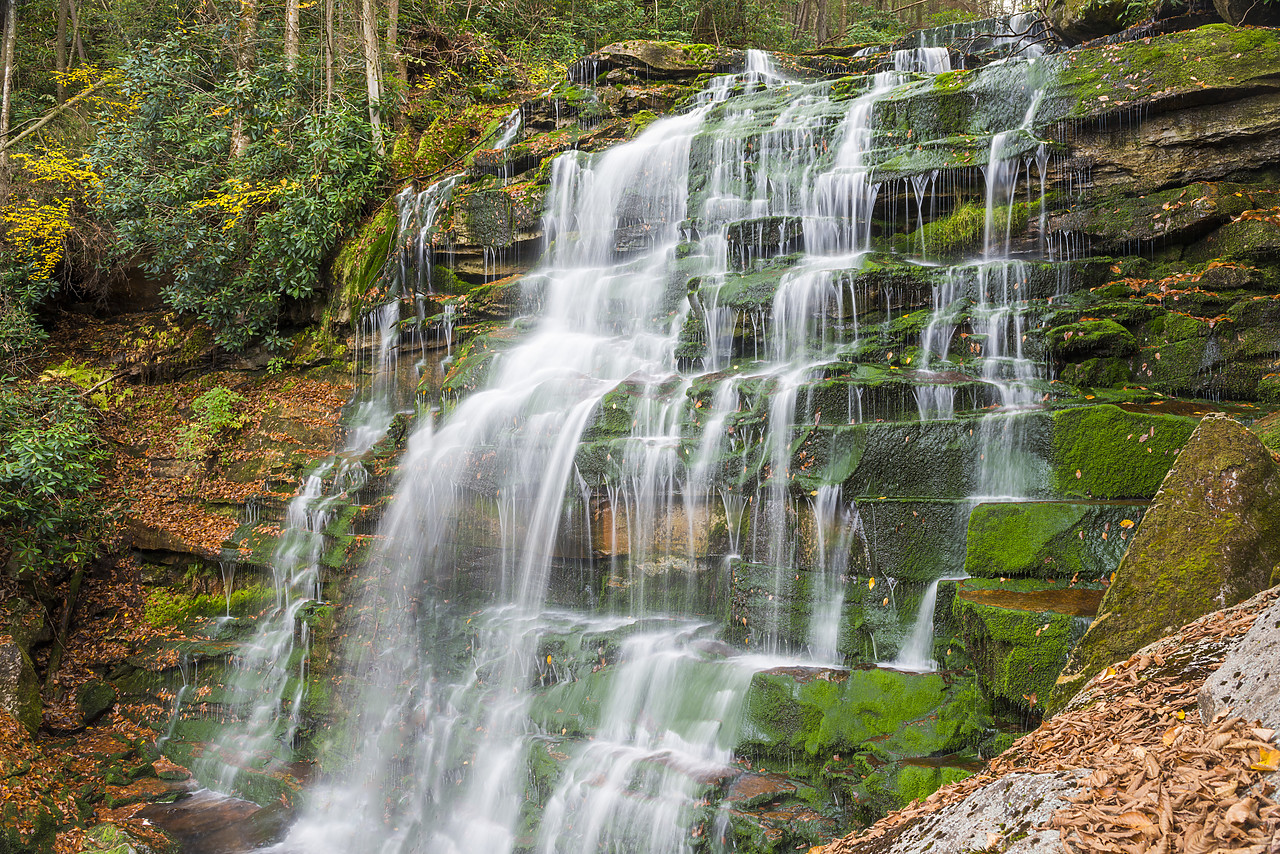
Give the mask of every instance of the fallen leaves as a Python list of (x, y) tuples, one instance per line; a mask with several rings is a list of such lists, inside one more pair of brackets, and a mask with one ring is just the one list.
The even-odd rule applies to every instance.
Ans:
[(1280, 596), (1280, 587), (1238, 605), (1202, 618), (1094, 678), (1063, 713), (1049, 719), (991, 762), (987, 771), (942, 788), (866, 829), (827, 845), (826, 854), (865, 854), (878, 850), (913, 821), (956, 803), (998, 779), (1015, 772), (1039, 773), (1084, 770), (1079, 787), (1048, 823), (1058, 831), (1066, 854), (1208, 854), (1235, 850), (1269, 854), (1280, 835), (1280, 806), (1273, 798), (1274, 786), (1266, 776), (1280, 766), (1280, 751), (1273, 743), (1275, 732), (1234, 717), (1202, 722), (1196, 701), (1202, 683), (1226, 654), (1230, 640), (1242, 637), (1258, 615)]

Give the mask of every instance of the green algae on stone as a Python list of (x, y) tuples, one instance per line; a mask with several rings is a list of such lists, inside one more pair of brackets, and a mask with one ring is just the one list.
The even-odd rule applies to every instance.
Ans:
[(1090, 581), (1109, 575), (1118, 565), (1133, 527), (1145, 511), (1142, 505), (1124, 504), (1050, 502), (1018, 503), (1000, 502), (976, 505), (970, 516), (966, 540), (965, 572), (973, 577), (994, 578), (1069, 578), (1077, 574)]
[(1173, 462), (1173, 455), (1179, 451), (1195, 427), (1195, 419), (1173, 415), (1152, 415), (1130, 412), (1112, 404), (1066, 409), (1053, 413), (1051, 475), (1054, 490), (1063, 496), (1108, 499), (1148, 498), (1155, 494)]
[(1053, 692), (1048, 711), (1061, 710), (1087, 679), (1109, 664), (1122, 660), (1146, 644), (1211, 611), (1240, 602), (1270, 585), (1273, 568), (1280, 563), (1280, 468), (1256, 436), (1234, 420), (1215, 414), (1204, 417), (1170, 470), (1128, 549), (1102, 602), (1100, 615), (1075, 649)]

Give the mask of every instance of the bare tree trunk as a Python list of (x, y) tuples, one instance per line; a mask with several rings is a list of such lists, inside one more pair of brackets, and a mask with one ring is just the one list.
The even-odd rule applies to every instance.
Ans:
[(76, 5), (75, 0), (67, 0), (67, 6), (72, 22), (72, 42), (75, 48), (80, 61), (82, 64), (87, 62), (87, 57), (84, 45), (80, 35), (80, 21)]
[(295, 72), (298, 66), (300, 50), (300, 19), (299, 0), (286, 0), (286, 7), (284, 41), (285, 63), (288, 71)]
[(334, 36), (335, 0), (325, 0), (323, 31), (325, 64), (325, 95), (326, 105), (330, 105), (335, 86), (335, 49)]
[[(0, 87), (0, 143), (6, 142), (9, 131), (12, 94), (16, 72), (14, 57), (17, 31), (17, 0), (1, 0), (4, 4), (4, 19), (3, 40), (0, 44), (0, 62), (3, 66), (3, 81)], [(8, 160), (7, 150), (0, 147), (0, 168), (7, 166)]]
[(59, 0), (58, 4), (55, 52), (55, 59), (57, 71), (56, 90), (56, 101), (59, 105), (65, 102), (66, 95), (65, 76), (68, 69), (68, 60), (66, 40), (68, 17), (68, 5), (67, 0)]
[(385, 152), (382, 139), (379, 103), (381, 96), (379, 47), (376, 26), (374, 0), (362, 0), (361, 26), (364, 54), (369, 113), (370, 121), (375, 149), (380, 156)]
[(848, 24), (848, 0), (839, 0), (840, 4), (838, 23), (838, 40), (842, 43), (844, 42)]
[[(237, 78), (244, 78), (249, 74), (254, 64), (257, 27), (257, 0), (240, 0), (240, 12), (236, 27), (236, 38), (238, 43), (233, 46), (235, 54)], [(232, 122), (230, 152), (232, 157), (241, 157), (248, 150), (248, 139), (244, 129), (243, 111), (237, 109)]]
[(823, 45), (828, 41), (829, 33), (829, 17), (828, 4), (829, 0), (816, 0), (816, 11), (814, 29), (814, 35), (815, 47), (819, 47)]
[(398, 46), (399, 0), (389, 0), (388, 11), (387, 46), (388, 53), (395, 65), (397, 78), (403, 83), (408, 83), (408, 76), (407, 61), (398, 54)]

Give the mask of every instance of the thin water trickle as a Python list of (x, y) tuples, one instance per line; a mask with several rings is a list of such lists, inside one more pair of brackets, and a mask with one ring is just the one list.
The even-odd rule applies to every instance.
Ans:
[(939, 585), (943, 582), (961, 580), (968, 576), (954, 576), (934, 580), (925, 589), (908, 638), (892, 661), (882, 663), (883, 667), (912, 672), (935, 672), (938, 668), (938, 663), (934, 658), (934, 640), (935, 636), (934, 619)]

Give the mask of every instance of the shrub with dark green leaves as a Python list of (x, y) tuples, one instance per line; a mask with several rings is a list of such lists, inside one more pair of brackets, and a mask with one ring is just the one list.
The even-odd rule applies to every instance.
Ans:
[[(357, 219), (380, 180), (381, 166), (363, 108), (336, 98), (328, 107), (305, 86), (304, 76), (287, 71), (278, 59), (263, 55), (253, 72), (236, 72), (230, 54), (216, 36), (189, 29), (132, 53), (122, 66), (123, 89), (136, 100), (136, 109), (105, 121), (90, 155), (101, 178), (105, 215), (117, 226), (122, 256), (142, 258), (149, 271), (171, 278), (164, 295), (173, 308), (193, 314), (213, 326), (220, 345), (238, 350), (260, 337), (275, 347), (282, 344), (277, 327), (285, 300), (309, 298), (316, 290), (323, 261), (348, 226)], [(247, 141), (244, 151), (232, 156), (233, 127)]]
[(30, 580), (38, 576), (55, 580), (93, 558), (102, 528), (101, 507), (95, 491), (100, 484), (105, 455), (92, 414), (76, 392), (53, 384), (32, 385), (0, 380), (0, 559), (11, 574)]

